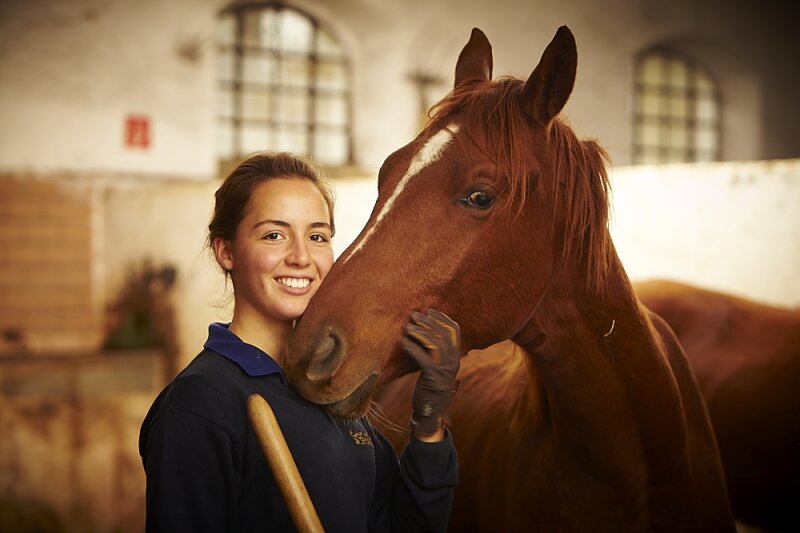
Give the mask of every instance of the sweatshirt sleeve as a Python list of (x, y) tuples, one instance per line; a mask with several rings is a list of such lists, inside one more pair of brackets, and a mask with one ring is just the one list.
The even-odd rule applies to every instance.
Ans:
[(187, 531), (198, 532), (216, 532), (229, 530), (235, 522), (235, 475), (231, 439), (219, 425), (195, 413), (175, 407), (167, 407), (160, 414), (150, 428), (143, 456), (144, 467), (147, 475), (146, 498), (146, 531), (150, 533)]
[(444, 440), (434, 443), (428, 443), (412, 438), (402, 454), (398, 465), (394, 450), (385, 438), (379, 434), (376, 440), (376, 489), (370, 531), (422, 532), (442, 532), (446, 530), (450, 514), (454, 491), (458, 478), (458, 459), (449, 430)]

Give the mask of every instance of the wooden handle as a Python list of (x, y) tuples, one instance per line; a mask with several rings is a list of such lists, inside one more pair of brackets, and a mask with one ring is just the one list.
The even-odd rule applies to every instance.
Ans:
[(302, 533), (324, 533), (324, 530), (280, 428), (271, 407), (260, 394), (252, 394), (248, 399), (248, 412), (260, 444), (297, 529)]

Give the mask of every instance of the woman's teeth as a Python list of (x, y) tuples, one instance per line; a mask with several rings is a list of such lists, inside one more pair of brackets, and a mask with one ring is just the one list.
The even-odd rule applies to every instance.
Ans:
[(309, 278), (278, 278), (277, 281), (285, 286), (293, 288), (303, 288), (307, 287), (310, 282)]

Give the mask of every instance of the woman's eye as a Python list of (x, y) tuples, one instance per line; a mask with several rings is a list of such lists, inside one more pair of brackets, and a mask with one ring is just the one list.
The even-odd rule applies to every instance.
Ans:
[(481, 209), (487, 209), (492, 205), (495, 199), (494, 195), (487, 191), (478, 190), (471, 193), (462, 201), (469, 206)]
[(327, 242), (328, 238), (325, 235), (321, 234), (314, 234), (310, 236), (311, 240), (317, 242)]
[(263, 237), (264, 240), (277, 240), (281, 238), (281, 234), (277, 232), (272, 232), (265, 234)]

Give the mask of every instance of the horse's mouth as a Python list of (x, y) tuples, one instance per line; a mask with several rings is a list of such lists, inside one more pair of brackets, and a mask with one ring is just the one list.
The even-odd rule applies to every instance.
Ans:
[(373, 393), (378, 379), (378, 372), (373, 372), (357, 387), (346, 397), (338, 401), (324, 405), (325, 410), (331, 414), (338, 417), (348, 419), (358, 418), (366, 414)]

